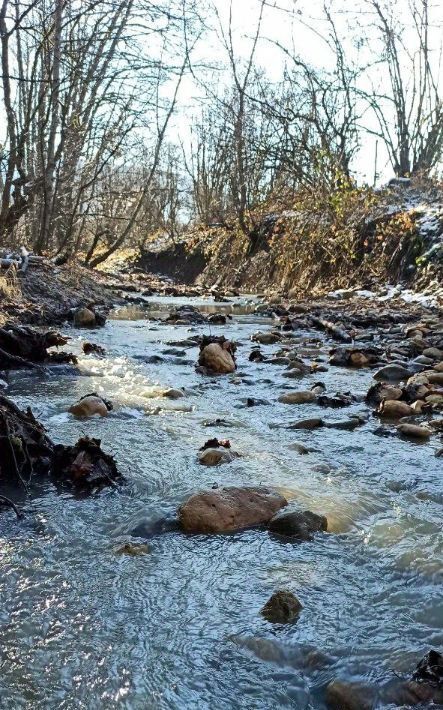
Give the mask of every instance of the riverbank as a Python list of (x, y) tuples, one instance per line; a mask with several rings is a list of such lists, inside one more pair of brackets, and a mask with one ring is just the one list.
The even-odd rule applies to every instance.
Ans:
[(431, 296), (443, 304), (443, 189), (440, 183), (400, 180), (382, 190), (356, 189), (323, 195), (312, 191), (272, 202), (252, 211), (250, 234), (244, 234), (233, 220), (229, 223), (191, 227), (181, 241), (172, 243), (162, 237), (135, 261), (142, 268), (215, 289), (234, 289), (254, 293), (292, 294), (300, 298), (324, 296), (329, 291), (344, 289), (378, 291), (389, 285)]
[(166, 295), (200, 295), (209, 291), (201, 286), (186, 286), (155, 274), (145, 273), (138, 269), (124, 268), (118, 271), (100, 271), (87, 269), (76, 263), (60, 266), (56, 266), (51, 260), (42, 260), (32, 265), (26, 272), (10, 270), (0, 275), (0, 325), (6, 322), (43, 326), (53, 326), (72, 321), (74, 312), (80, 308), (91, 308), (105, 315), (113, 306), (126, 303), (141, 303), (154, 293)]

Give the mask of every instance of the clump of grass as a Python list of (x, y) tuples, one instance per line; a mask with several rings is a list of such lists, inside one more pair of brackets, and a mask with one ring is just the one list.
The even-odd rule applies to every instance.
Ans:
[(0, 272), (0, 300), (13, 300), (21, 296), (21, 290), (19, 282), (17, 276), (15, 267), (9, 267), (2, 275)]

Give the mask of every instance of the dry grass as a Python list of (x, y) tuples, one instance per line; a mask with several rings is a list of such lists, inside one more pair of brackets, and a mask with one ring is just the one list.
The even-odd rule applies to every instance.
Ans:
[(21, 298), (22, 293), (20, 284), (17, 275), (16, 267), (10, 266), (4, 273), (0, 273), (0, 299), (15, 300)]

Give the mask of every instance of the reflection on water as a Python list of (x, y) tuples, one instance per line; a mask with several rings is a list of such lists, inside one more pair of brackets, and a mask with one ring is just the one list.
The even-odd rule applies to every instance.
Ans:
[[(107, 348), (107, 358), (81, 357), (82, 376), (22, 378), (11, 383), (10, 393), (22, 407), (30, 405), (56, 441), (72, 442), (81, 434), (96, 435), (115, 456), (129, 483), (121, 492), (109, 491), (80, 501), (44, 486), (26, 506), (26, 520), (17, 524), (8, 512), (0, 517), (2, 575), (0, 617), (2, 640), (1, 707), (16, 708), (218, 708), (324, 708), (324, 687), (331, 678), (364, 678), (376, 682), (390, 678), (394, 672), (408, 674), (427, 649), (443, 644), (443, 622), (441, 588), (443, 564), (441, 470), (432, 445), (424, 446), (371, 434), (379, 423), (372, 420), (353, 432), (339, 430), (291, 431), (280, 426), (295, 419), (321, 415), (336, 420), (339, 415), (311, 404), (288, 406), (276, 402), (287, 383), (281, 367), (249, 362), (250, 335), (267, 321), (252, 314), (254, 303), (207, 305), (217, 311), (233, 308), (233, 321), (211, 329), (238, 340), (238, 372), (235, 376), (204, 378), (193, 370), (198, 347), (170, 345), (205, 331), (204, 326), (175, 326), (146, 319), (156, 313), (166, 313), (184, 300), (174, 299), (151, 300), (146, 309), (120, 312), (102, 330), (86, 335)], [(216, 484), (270, 484), (278, 487), (299, 504), (328, 516), (332, 533), (302, 545), (284, 544), (257, 529), (227, 536), (186, 537), (173, 529), (158, 535), (160, 518), (173, 517), (177, 506), (191, 491)], [(305, 607), (296, 625), (273, 628), (258, 612), (276, 588), (291, 589)], [(93, 390), (112, 398), (116, 408), (107, 419), (78, 421), (66, 412), (72, 401)], [(216, 469), (199, 466), (195, 452), (212, 436), (229, 437), (242, 458)], [(329, 391), (366, 391), (371, 373), (334, 368), (321, 375)], [(150, 552), (142, 556), (115, 555), (115, 549), (134, 532), (148, 534)], [(169, 387), (184, 389), (184, 398), (170, 401), (161, 395)], [(73, 349), (80, 353), (85, 332), (73, 331)], [(267, 400), (270, 404), (245, 408), (245, 397)], [(294, 387), (309, 388), (319, 375), (298, 380)], [(365, 409), (361, 403), (342, 411), (347, 415)], [(298, 455), (295, 442), (309, 448), (311, 453)], [(227, 426), (206, 426), (218, 418), (227, 421)], [(281, 346), (264, 346), (270, 354)], [(185, 352), (178, 357), (170, 347)]]
[(145, 297), (142, 303), (127, 305), (115, 309), (111, 315), (111, 319), (122, 320), (142, 320), (148, 318), (152, 318), (164, 320), (178, 305), (182, 305), (184, 301), (188, 304), (197, 308), (201, 312), (206, 314), (221, 313), (240, 316), (254, 313), (257, 305), (257, 300), (252, 297), (245, 299), (237, 299), (227, 302), (219, 302), (202, 298), (193, 298), (181, 299), (166, 296), (164, 297)]

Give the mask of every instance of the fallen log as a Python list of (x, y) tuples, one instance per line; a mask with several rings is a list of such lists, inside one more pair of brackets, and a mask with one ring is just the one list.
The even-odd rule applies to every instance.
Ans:
[(30, 368), (49, 363), (64, 363), (71, 362), (75, 364), (77, 360), (76, 356), (70, 353), (48, 353), (47, 350), (51, 347), (58, 347), (67, 343), (69, 339), (54, 331), (41, 332), (29, 326), (10, 325), (0, 328), (0, 369), (11, 369)]
[(333, 338), (342, 342), (348, 343), (352, 342), (352, 337), (344, 330), (340, 328), (331, 322), (315, 316), (311, 315), (310, 319), (313, 325), (319, 329), (326, 331)]
[(110, 485), (115, 486), (117, 482), (123, 482), (123, 477), (118, 470), (114, 458), (101, 450), (101, 440), (82, 436), (74, 446), (55, 445), (51, 468), (51, 473), (54, 479), (63, 483), (71, 485), (78, 489), (90, 489)]
[[(34, 416), (30, 408), (23, 411), (7, 397), (0, 395), (0, 485), (21, 488), (28, 492), (31, 479), (38, 476), (50, 477), (55, 483), (69, 486), (88, 491), (108, 485), (113, 485), (124, 480), (117, 468), (114, 458), (102, 450), (100, 440), (84, 437), (80, 438), (74, 446), (55, 445), (47, 434), (45, 428)], [(19, 517), (20, 512), (10, 499), (0, 494), (0, 505), (7, 505), (13, 508)]]
[(54, 445), (47, 435), (44, 426), (36, 420), (30, 408), (23, 412), (7, 397), (0, 395), (0, 483), (17, 484), (27, 490), (33, 474), (48, 473)]

